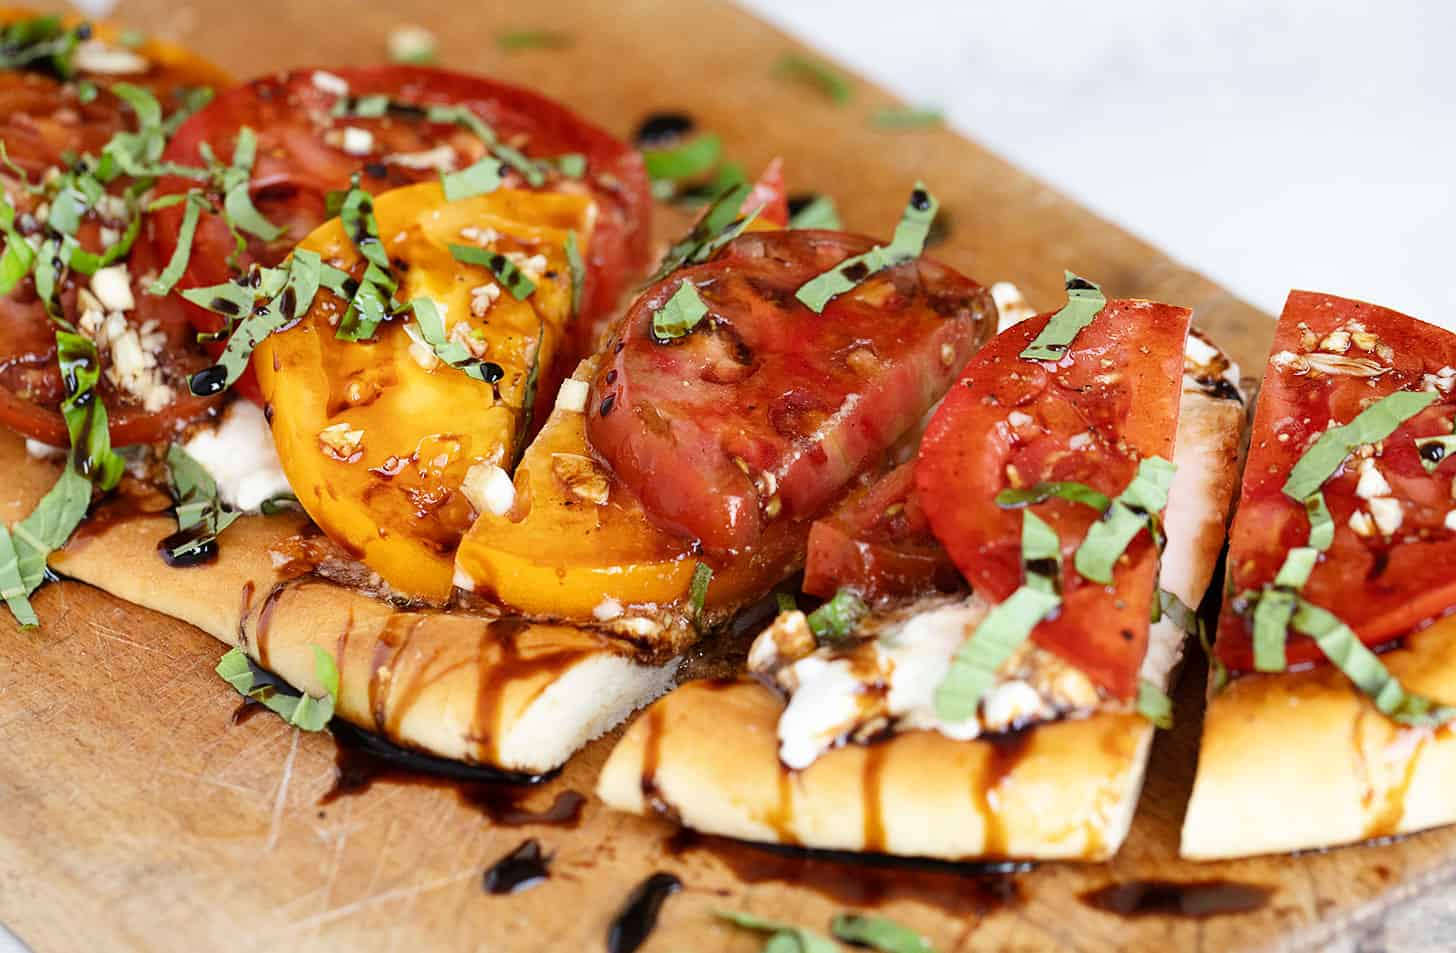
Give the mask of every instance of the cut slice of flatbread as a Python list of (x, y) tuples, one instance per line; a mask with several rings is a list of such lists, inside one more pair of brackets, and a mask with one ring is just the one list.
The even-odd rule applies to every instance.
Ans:
[[(288, 565), (278, 554), (288, 552), (291, 541), (316, 531), (299, 515), (244, 516), (227, 529), (215, 562), (187, 568), (169, 568), (157, 551), (158, 542), (176, 530), (166, 513), (124, 512), (125, 507), (95, 515), (49, 563), (58, 573), (93, 585), (129, 602), (187, 621), (228, 645), (241, 645), (265, 667), (303, 691), (323, 694), (315, 676), (313, 646), (337, 658), (340, 675), (338, 715), (399, 744), (444, 756), (531, 775), (558, 768), (577, 749), (668, 689), (677, 664), (643, 665), (615, 641), (587, 628), (522, 622), (449, 611), (411, 611)], [(29, 457), (19, 437), (5, 432), (0, 435), (0, 471), (11, 475), (0, 503), (0, 517), (10, 522), (25, 514), (56, 479), (56, 465)]]
[[(1105, 859), (1115, 854), (1126, 835), (1140, 792), (1154, 730), (1140, 715), (1108, 711), (1034, 726), (1017, 733), (958, 741), (932, 731), (912, 730), (869, 744), (847, 744), (825, 753), (804, 770), (790, 770), (779, 759), (778, 722), (784, 706), (778, 693), (753, 681), (689, 683), (651, 706), (629, 729), (604, 766), (597, 793), (611, 807), (638, 814), (657, 813), (700, 831), (750, 840), (814, 847), (942, 858)], [(1246, 414), (1229, 380), (1238, 372), (1201, 338), (1209, 354), (1189, 354), (1175, 452), (1177, 471), (1165, 516), (1167, 540), (1159, 585), (1196, 607), (1214, 572), (1239, 471), (1239, 449)], [(1181, 655), (1185, 635), (1167, 616), (1153, 625), (1144, 676), (1165, 687)]]

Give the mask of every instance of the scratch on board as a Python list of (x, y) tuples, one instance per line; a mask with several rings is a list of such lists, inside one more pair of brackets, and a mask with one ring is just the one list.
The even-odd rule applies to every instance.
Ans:
[(394, 889), (362, 898), (358, 900), (288, 924), (287, 930), (300, 930), (323, 925), (349, 917), (365, 909), (401, 899), (410, 900), (422, 894), (478, 877), (481, 871), (478, 864), (469, 869), (419, 884)]
[(296, 727), (292, 734), (292, 742), (284, 766), (273, 808), (265, 851), (271, 851), (276, 845), (281, 827), (289, 784), (291, 780), (301, 732)]

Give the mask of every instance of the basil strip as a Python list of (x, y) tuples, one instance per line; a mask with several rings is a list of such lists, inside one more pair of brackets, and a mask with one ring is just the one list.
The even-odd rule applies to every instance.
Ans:
[(588, 165), (587, 157), (580, 153), (569, 153), (555, 157), (554, 164), (564, 177), (575, 179), (580, 179), (584, 177), (587, 171)]
[(531, 187), (540, 187), (546, 180), (546, 167), (531, 159), (519, 150), (500, 142), (494, 130), (472, 111), (465, 106), (432, 106), (427, 108), (426, 115), (429, 121), (455, 124), (470, 131), (486, 145), (488, 151), (519, 172)]
[(534, 416), (540, 377), (541, 361), (541, 354), (544, 347), (545, 333), (544, 317), (538, 320), (538, 333), (524, 384), (521, 409), (516, 437), (516, 444), (512, 460), (512, 471), (518, 466), (526, 450)]
[(358, 187), (357, 174), (339, 211), (340, 220), (355, 247), (367, 263), (363, 276), (350, 298), (349, 305), (337, 328), (336, 337), (343, 340), (357, 341), (371, 339), (379, 326), (398, 306), (393, 297), (398, 285), (390, 272), (391, 264), (381, 241), (370, 194)]
[(413, 312), (415, 325), (424, 341), (442, 362), (483, 383), (493, 383), (500, 378), (493, 367), (488, 373), (486, 362), (475, 358), (463, 342), (448, 340), (443, 318), (435, 301), (424, 296), (410, 301), (410, 307)]
[(56, 331), (57, 360), (68, 392), (60, 406), (67, 427), (71, 449), (71, 466), (105, 492), (116, 486), (124, 470), (124, 462), (111, 448), (107, 409), (94, 391), (100, 376), (99, 356), (93, 343), (81, 335), (65, 331)]
[(257, 666), (241, 648), (231, 648), (220, 660), (215, 669), (216, 673), (242, 695), (260, 703), (283, 718), (286, 723), (306, 731), (323, 731), (334, 716), (339, 688), (339, 672), (333, 656), (314, 644), (315, 676), (326, 693), (319, 697), (299, 693), (285, 682)]
[(1050, 482), (1040, 482), (1028, 488), (1006, 489), (996, 495), (995, 504), (1004, 509), (1014, 509), (1038, 504), (1055, 497), (1089, 506), (1101, 513), (1108, 509), (1112, 502), (1108, 497), (1083, 483), (1072, 481), (1054, 481)]
[(1415, 443), (1422, 466), (1427, 473), (1433, 473), (1447, 456), (1456, 450), (1456, 433), (1448, 435), (1441, 435), (1416, 439)]
[(709, 586), (714, 574), (712, 568), (706, 563), (700, 561), (695, 565), (690, 584), (689, 597), (692, 620), (696, 625), (699, 621), (703, 611)]
[(1106, 305), (1107, 299), (1097, 284), (1066, 270), (1064, 279), (1069, 302), (1056, 312), (1037, 336), (1019, 355), (1023, 360), (1057, 361), (1064, 357), (1079, 332), (1090, 324)]
[(1080, 575), (1095, 582), (1110, 584), (1113, 580), (1113, 568), (1133, 538), (1145, 527), (1153, 532), (1153, 521), (1166, 504), (1175, 469), (1170, 461), (1154, 456), (1140, 460), (1137, 473), (1126, 489), (1113, 501), (1101, 520), (1092, 524), (1076, 552), (1075, 565)]
[(887, 107), (874, 112), (870, 118), (870, 125), (883, 129), (911, 129), (937, 126), (943, 123), (944, 117), (940, 110), (932, 108), (898, 107)]
[(692, 331), (708, 313), (708, 307), (702, 300), (695, 285), (690, 281), (684, 279), (673, 294), (659, 306), (652, 316), (652, 332), (655, 340), (661, 343), (683, 337)]
[(653, 285), (681, 267), (706, 261), (741, 233), (757, 216), (762, 208), (740, 217), (739, 211), (751, 192), (749, 185), (739, 184), (725, 191), (711, 203), (687, 235), (670, 246), (656, 270), (645, 284)]
[(562, 31), (524, 29), (497, 33), (495, 39), (499, 48), (506, 51), (515, 51), (529, 49), (552, 49), (568, 47), (571, 43), (571, 35)]
[(1139, 680), (1136, 711), (1159, 728), (1167, 730), (1173, 727), (1173, 707), (1171, 699), (1162, 689), (1150, 680), (1144, 678)]
[(1294, 629), (1315, 640), (1322, 653), (1371, 699), (1377, 709), (1395, 721), (1416, 726), (1436, 726), (1456, 719), (1456, 707), (1439, 704), (1428, 698), (1408, 692), (1381, 662), (1378, 656), (1362, 643), (1356, 634), (1333, 614), (1300, 598), (1292, 620)]
[(1283, 488), (1285, 495), (1302, 502), (1318, 490), (1339, 468), (1351, 452), (1361, 445), (1373, 443), (1387, 438), (1399, 427), (1437, 400), (1438, 395), (1431, 392), (1396, 391), (1369, 406), (1348, 423), (1324, 432), (1295, 464)]
[(249, 233), (265, 241), (274, 241), (286, 231), (268, 221), (254, 205), (249, 191), (256, 150), (256, 137), (251, 127), (243, 126), (237, 136), (231, 165), (219, 173), (220, 186), (224, 194), (224, 215), (230, 227)]
[(834, 641), (849, 638), (860, 619), (869, 611), (868, 607), (854, 591), (841, 587), (833, 597), (808, 614), (806, 620), (811, 631), (817, 639)]
[(201, 212), (207, 201), (199, 194), (191, 191), (185, 199), (184, 217), (178, 232), (178, 243), (167, 266), (147, 290), (149, 294), (160, 296), (168, 294), (182, 277), (189, 263), (193, 240)]
[(36, 258), (36, 252), (19, 232), (14, 227), (14, 209), (0, 192), (0, 231), (5, 237), (5, 250), (0, 256), (0, 296), (8, 295), (15, 287), (31, 270)]
[(1029, 585), (1023, 585), (1004, 601), (993, 607), (973, 633), (958, 649), (945, 678), (937, 689), (935, 703), (937, 717), (948, 723), (961, 722), (975, 715), (982, 699), (994, 682), (997, 670), (1029, 636), (1036, 625), (1060, 605), (1060, 597)]
[(28, 598), (32, 588), (27, 587), (20, 571), (20, 555), (6, 525), (0, 520), (0, 600), (4, 601), (21, 628), (38, 628), (39, 620)]
[(73, 76), (72, 59), (77, 46), (90, 32), (90, 25), (84, 23), (70, 29), (65, 28), (60, 17), (51, 14), (19, 20), (0, 28), (0, 69), (30, 69), (44, 72), (63, 80)]
[(823, 195), (816, 195), (801, 208), (790, 217), (788, 225), (790, 229), (819, 229), (838, 230), (843, 228), (833, 199)]
[(570, 231), (567, 236), (564, 247), (570, 275), (572, 298), (572, 317), (581, 317), (582, 293), (585, 277), (585, 267), (576, 233), (575, 231)]
[(486, 267), (516, 300), (524, 300), (535, 292), (535, 284), (518, 266), (502, 253), (477, 246), (466, 246), (450, 243), (448, 247), (453, 257), (461, 263)]
[(182, 559), (215, 546), (217, 538), (240, 514), (224, 505), (218, 494), (216, 483), (209, 473), (176, 442), (168, 447), (166, 461), (170, 485), (173, 493), (178, 530), (177, 543), (168, 553), (174, 559)]
[(922, 253), (927, 235), (940, 205), (922, 183), (917, 182), (889, 245), (876, 246), (863, 254), (854, 256), (805, 283), (796, 293), (796, 298), (815, 313), (822, 313), (828, 302), (838, 295), (852, 289), (871, 274), (917, 258)]
[(658, 149), (643, 149), (642, 156), (647, 173), (651, 179), (675, 181), (692, 178), (705, 174), (718, 164), (722, 154), (722, 143), (717, 135), (709, 133), (695, 137), (678, 146)]
[(1055, 531), (1034, 514), (1028, 511), (1023, 516), (1021, 543), (1023, 568), (1025, 572), (1025, 585), (1043, 592), (1055, 595), (1059, 592), (1061, 566), (1060, 557), (1060, 541)]
[(822, 62), (801, 54), (789, 53), (781, 57), (775, 67), (775, 72), (782, 76), (802, 82), (814, 88), (836, 104), (844, 104), (853, 97), (854, 89), (850, 81), (834, 69)]
[(497, 159), (487, 157), (480, 160), (465, 169), (455, 172), (441, 172), (441, 182), (446, 200), (452, 202), (492, 192), (501, 187), (504, 168), (502, 163)]
[(1333, 544), (1335, 525), (1322, 493), (1317, 491), (1305, 501), (1306, 510), (1310, 523), (1309, 545), (1316, 550), (1325, 551)]
[(739, 927), (771, 935), (763, 953), (839, 953), (839, 948), (832, 940), (805, 928), (744, 913), (720, 910), (714, 915)]
[(835, 938), (856, 946), (862, 946), (886, 953), (936, 953), (928, 940), (914, 931), (888, 918), (854, 913), (836, 915), (831, 924), (831, 932)]
[(798, 605), (795, 596), (791, 593), (783, 591), (775, 591), (775, 598), (777, 609), (779, 613), (798, 611)]

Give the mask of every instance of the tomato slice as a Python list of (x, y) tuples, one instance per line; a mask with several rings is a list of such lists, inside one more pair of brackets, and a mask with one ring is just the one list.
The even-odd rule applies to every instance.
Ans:
[[(122, 54), (135, 68), (124, 73), (90, 73), (82, 69), (73, 80), (63, 82), (36, 72), (0, 70), (0, 137), (9, 158), (33, 186), (54, 169), (65, 169), (67, 155), (98, 155), (116, 133), (136, 130), (135, 115), (109, 88), (121, 80), (150, 90), (169, 114), (181, 105), (187, 91), (229, 83), (227, 76), (208, 62), (169, 44), (149, 41)], [(210, 411), (218, 402), (191, 397), (186, 384), (189, 375), (207, 364), (207, 357), (197, 348), (189, 321), (176, 303), (145, 294), (143, 277), (161, 270), (152, 249), (139, 239), (127, 259), (134, 308), (121, 312), (125, 326), (138, 334), (172, 398), (161, 404), (155, 393), (150, 408), (137, 383), (115, 371), (108, 342), (99, 348), (103, 371), (97, 390), (107, 409), (112, 442), (117, 445), (158, 442), (169, 438), (179, 426)], [(28, 276), (0, 301), (0, 424), (47, 444), (64, 446), (69, 440), (59, 406), (65, 390), (55, 356), (55, 328), (35, 292), (34, 281)], [(87, 210), (75, 235), (83, 249), (99, 253), (113, 238), (102, 230), (120, 231), (125, 225), (124, 206)], [(40, 236), (45, 232), (37, 214), (44, 199), (19, 187), (14, 170), (0, 167), (0, 182), (16, 210), (16, 228), (21, 234)], [(88, 276), (67, 272), (57, 286), (61, 313), (74, 324), (81, 324), (80, 291), (89, 287)], [(97, 47), (116, 41), (117, 29), (102, 24), (95, 26), (91, 43)], [(0, 24), (27, 18), (33, 14), (10, 10), (0, 11)], [(119, 196), (132, 181), (122, 176), (108, 185), (108, 193)], [(95, 97), (81, 95), (82, 79), (96, 87)]]
[[(1240, 594), (1272, 582), (1290, 547), (1307, 545), (1309, 526), (1303, 505), (1281, 492), (1290, 472), (1310, 444), (1330, 426), (1346, 424), (1371, 402), (1397, 391), (1434, 391), (1439, 399), (1382, 441), (1368, 464), (1385, 484), (1358, 494), (1363, 466), (1355, 454), (1321, 488), (1335, 525), (1334, 543), (1319, 561), (1302, 591), (1304, 598), (1335, 613), (1370, 646), (1382, 646), (1456, 606), (1456, 532), (1453, 528), (1455, 457), (1449, 455), (1429, 474), (1423, 467), (1413, 439), (1452, 433), (1456, 412), (1456, 335), (1389, 309), (1333, 296), (1297, 291), (1290, 294), (1275, 334), (1272, 357), (1263, 379), (1237, 513), (1231, 532), (1229, 561), (1231, 584), (1220, 622), (1216, 652), (1236, 672), (1252, 670), (1252, 612), (1241, 611)], [(1397, 501), (1400, 518), (1392, 533), (1365, 521), (1381, 497)], [(1308, 637), (1292, 636), (1286, 649), (1289, 664), (1319, 661), (1324, 657)]]
[[(587, 256), (580, 315), (569, 350), (576, 355), (590, 350), (596, 322), (614, 306), (632, 274), (647, 264), (650, 199), (646, 175), (638, 153), (557, 103), (530, 91), (481, 77), (415, 66), (389, 66), (296, 71), (259, 78), (219, 97), (180, 128), (164, 158), (196, 165), (205, 143), (220, 157), (230, 156), (240, 128), (251, 127), (259, 140), (251, 187), (255, 207), (285, 233), (274, 242), (250, 239), (240, 264), (274, 265), (326, 218), (327, 193), (346, 188), (353, 173), (362, 173), (362, 187), (373, 193), (438, 178), (442, 167), (463, 168), (484, 155), (485, 145), (462, 126), (395, 109), (378, 118), (332, 117), (341, 80), (351, 97), (384, 95), (397, 104), (465, 107), (492, 127), (499, 138), (534, 158), (551, 159), (574, 153), (585, 157), (586, 171), (580, 180), (553, 173), (543, 189), (591, 195), (597, 207), (591, 250)], [(227, 280), (232, 274), (227, 261), (236, 244), (220, 216), (204, 215), (197, 230), (188, 271), (179, 287), (208, 286)], [(162, 225), (156, 235), (165, 256), (172, 254), (183, 210), (180, 206), (158, 213)], [(188, 306), (199, 330), (216, 331), (223, 325), (218, 315)], [(159, 192), (184, 192), (189, 182), (168, 179), (159, 185)], [(507, 184), (524, 187), (515, 174)]]
[(782, 158), (775, 157), (765, 168), (744, 201), (740, 213), (747, 214), (756, 209), (760, 210), (754, 224), (762, 226), (788, 227), (789, 213), (787, 193), (782, 168)]
[(951, 592), (964, 587), (960, 573), (932, 531), (915, 486), (915, 465), (911, 460), (877, 482), (851, 496), (829, 516), (815, 522), (811, 530), (802, 590), (829, 599), (842, 587), (852, 588), (869, 601), (900, 597), (911, 597), (934, 591)]
[[(343, 302), (323, 291), (302, 321), (263, 340), (253, 357), (283, 469), (299, 500), (314, 522), (404, 594), (438, 602), (450, 595), (455, 549), (476, 515), (459, 486), (475, 464), (510, 465), (519, 441), (529, 372), (539, 342), (541, 367), (548, 366), (560, 347), (571, 312), (571, 282), (563, 245), (572, 230), (589, 239), (593, 204), (590, 197), (504, 189), (449, 203), (438, 183), (425, 183), (380, 194), (372, 202), (382, 241), (400, 279), (399, 301), (428, 296), (439, 304), (447, 331), (500, 369), (501, 377), (490, 384), (440, 362), (412, 342), (404, 316), (382, 323), (371, 342), (340, 341), (334, 332)], [(462, 243), (462, 228), (495, 233), (492, 250), (545, 258), (534, 292), (522, 302), (499, 290), (487, 307), (476, 306), (477, 289), (498, 287), (486, 267), (457, 263), (447, 246)], [(364, 263), (339, 220), (334, 218), (300, 244), (359, 278)]]
[[(593, 385), (586, 428), (592, 445), (642, 501), (654, 523), (721, 555), (748, 549), (772, 520), (813, 518), (846, 484), (919, 420), (994, 325), (995, 309), (987, 290), (943, 265), (922, 258), (871, 276), (815, 314), (793, 297), (804, 282), (873, 245), (871, 239), (830, 232), (800, 230), (744, 234), (712, 261), (677, 271), (642, 294), (615, 332)], [(684, 281), (692, 281), (710, 312), (691, 332), (675, 340), (659, 343), (653, 331), (653, 315)]]
[[(1028, 487), (1043, 481), (1079, 481), (1111, 497), (1130, 484), (1141, 458), (1156, 456), (1171, 459), (1179, 407), (1184, 349), (1191, 314), (1187, 309), (1145, 301), (1113, 300), (1075, 339), (1066, 357), (1057, 363), (1025, 361), (1018, 356), (1050, 320), (1046, 315), (1014, 325), (976, 355), (931, 421), (917, 459), (917, 491), (926, 502), (931, 527), (974, 590), (993, 603), (1007, 599), (1022, 583), (1020, 512), (998, 508), (994, 497), (1008, 487)], [(1116, 697), (1131, 698), (1146, 648), (1150, 608), (1158, 555), (1146, 531), (1133, 540), (1116, 570), (1112, 587), (1093, 583), (1078, 575), (1072, 557), (1097, 514), (1086, 506), (1056, 498), (1037, 505), (1034, 511), (1059, 533), (1063, 550), (1062, 610), (1033, 630), (1035, 643), (1072, 663)]]

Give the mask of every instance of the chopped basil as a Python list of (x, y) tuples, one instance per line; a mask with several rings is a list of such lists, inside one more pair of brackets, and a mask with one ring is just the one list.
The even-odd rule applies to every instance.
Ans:
[(483, 142), (491, 153), (519, 172), (531, 187), (539, 187), (546, 181), (547, 171), (545, 165), (531, 159), (519, 150), (500, 141), (494, 130), (466, 106), (431, 106), (426, 111), (427, 118), (433, 122), (452, 123), (468, 130)]
[(428, 297), (419, 297), (409, 303), (414, 315), (414, 326), (424, 341), (442, 362), (483, 383), (492, 383), (499, 378), (493, 372), (488, 374), (486, 362), (475, 358), (464, 342), (448, 340), (443, 318), (436, 303)]
[(69, 29), (64, 26), (60, 17), (51, 14), (18, 20), (0, 28), (0, 69), (28, 69), (44, 72), (63, 80), (71, 77), (74, 72), (72, 61), (76, 47), (91, 34), (90, 24), (83, 23)]
[(1052, 316), (1041, 332), (1019, 355), (1023, 360), (1057, 361), (1064, 357), (1079, 332), (1092, 322), (1105, 306), (1107, 299), (1097, 284), (1066, 270), (1065, 285), (1068, 296), (1068, 303)]
[(992, 608), (971, 636), (962, 643), (936, 693), (935, 705), (938, 718), (950, 723), (960, 722), (974, 716), (983, 697), (995, 681), (996, 671), (1029, 636), (1035, 626), (1060, 605), (1059, 596), (1024, 584), (1004, 601)]
[(168, 552), (172, 560), (182, 560), (215, 546), (217, 538), (240, 514), (226, 506), (219, 497), (216, 483), (210, 474), (178, 444), (174, 443), (168, 447), (166, 461), (178, 527), (177, 542)]
[(503, 164), (497, 159), (487, 157), (458, 172), (441, 172), (441, 181), (446, 201), (455, 201), (494, 191), (500, 187), (504, 170)]
[(836, 915), (831, 924), (831, 931), (834, 937), (855, 946), (865, 947), (886, 953), (936, 953), (928, 940), (916, 932), (888, 918), (855, 913)]
[(709, 587), (714, 574), (712, 568), (707, 564), (700, 561), (695, 566), (690, 583), (689, 598), (692, 618), (695, 624), (700, 621), (705, 603)]
[(688, 234), (670, 246), (655, 272), (647, 281), (648, 285), (654, 284), (684, 266), (705, 261), (740, 234), (757, 216), (762, 209), (756, 210), (745, 216), (740, 216), (739, 211), (751, 192), (747, 184), (740, 184), (724, 192), (707, 208)]
[(0, 256), (0, 296), (8, 295), (21, 280), (30, 272), (36, 257), (36, 252), (14, 226), (15, 210), (0, 191), (0, 231), (5, 237), (5, 250)]
[(570, 34), (561, 31), (549, 30), (523, 29), (498, 32), (495, 37), (497, 45), (504, 51), (516, 51), (530, 49), (558, 49), (570, 46), (572, 41)]
[(253, 204), (250, 192), (250, 184), (256, 151), (256, 135), (250, 127), (243, 126), (237, 135), (231, 164), (218, 172), (218, 184), (224, 196), (224, 216), (230, 228), (251, 234), (265, 241), (274, 241), (284, 233), (284, 229), (269, 222)]
[(27, 586), (20, 569), (20, 554), (5, 523), (0, 520), (0, 595), (19, 625), (24, 628), (33, 628), (39, 626), (39, 619), (28, 597), (35, 587)]
[(1381, 662), (1378, 656), (1362, 643), (1357, 635), (1332, 613), (1300, 598), (1292, 620), (1294, 629), (1313, 639), (1323, 654), (1369, 697), (1379, 711), (1398, 722), (1420, 726), (1440, 725), (1456, 719), (1456, 707), (1439, 704), (1432, 700), (1406, 691), (1399, 681)]
[(570, 231), (566, 239), (564, 249), (570, 275), (572, 298), (572, 313), (574, 317), (580, 317), (582, 304), (582, 294), (585, 277), (585, 267), (581, 254), (579, 242), (575, 231)]
[(1309, 545), (1319, 551), (1326, 551), (1333, 542), (1335, 526), (1322, 492), (1315, 492), (1304, 502), (1310, 523)]
[(538, 320), (538, 331), (523, 389), (522, 403), (518, 426), (512, 463), (513, 471), (525, 454), (535, 412), (541, 367), (541, 355), (544, 347), (545, 333), (544, 318)]
[(258, 667), (241, 648), (231, 648), (221, 659), (214, 670), (241, 695), (258, 702), (277, 714), (288, 724), (306, 731), (323, 731), (335, 714), (340, 679), (336, 662), (328, 652), (316, 645), (311, 647), (314, 655), (315, 676), (326, 693), (318, 697), (300, 693), (268, 672)]
[(930, 108), (900, 107), (887, 107), (874, 112), (870, 118), (871, 125), (883, 129), (894, 130), (923, 128), (941, 125), (944, 120), (941, 110)]
[(777, 609), (780, 613), (796, 611), (798, 610), (797, 600), (792, 593), (778, 590), (775, 594), (775, 598)]
[(1088, 506), (1101, 513), (1106, 511), (1111, 504), (1111, 500), (1105, 495), (1083, 483), (1072, 481), (1040, 482), (1028, 488), (1009, 488), (998, 493), (994, 500), (997, 505), (1005, 510), (1035, 505), (1055, 497)]
[(719, 162), (723, 152), (721, 139), (716, 135), (708, 133), (690, 139), (674, 147), (643, 150), (642, 154), (647, 173), (654, 180), (678, 181), (695, 178), (711, 171)]
[(371, 195), (359, 187), (357, 173), (340, 209), (339, 217), (347, 235), (367, 264), (363, 275), (339, 324), (336, 335), (339, 339), (354, 341), (371, 339), (382, 322), (399, 307), (393, 296), (398, 286), (390, 270), (391, 264), (380, 237)]
[(790, 217), (788, 225), (792, 229), (817, 229), (840, 230), (842, 226), (833, 198), (823, 195), (815, 195)]
[(1149, 679), (1143, 678), (1139, 680), (1136, 711), (1159, 728), (1167, 730), (1173, 728), (1173, 708), (1172, 701), (1162, 689)]
[(67, 427), (71, 449), (71, 465), (103, 491), (116, 487), (124, 470), (124, 461), (111, 448), (107, 411), (94, 389), (100, 377), (99, 356), (93, 343), (81, 335), (65, 331), (56, 331), (58, 363), (67, 392), (61, 403), (61, 410)]
[(854, 97), (854, 88), (850, 81), (835, 69), (820, 61), (801, 54), (789, 53), (782, 56), (775, 66), (775, 72), (782, 76), (802, 82), (812, 87), (836, 104), (844, 104)]
[(695, 285), (691, 281), (683, 280), (676, 290), (652, 315), (652, 330), (655, 341), (664, 342), (680, 338), (690, 333), (708, 313), (708, 307), (702, 300)]
[(554, 162), (559, 172), (567, 178), (580, 179), (585, 176), (588, 166), (588, 161), (586, 155), (579, 153), (568, 153), (556, 157)]
[(812, 633), (820, 640), (841, 640), (850, 636), (858, 622), (868, 611), (868, 607), (854, 591), (843, 587), (830, 599), (808, 614), (807, 623)]
[(733, 911), (716, 911), (718, 917), (742, 928), (771, 935), (762, 953), (838, 953), (839, 948), (832, 940), (805, 928), (782, 922), (770, 920), (750, 914)]
[(177, 245), (169, 262), (148, 289), (149, 294), (160, 296), (168, 294), (182, 277), (188, 265), (194, 236), (202, 210), (209, 203), (197, 192), (189, 192), (186, 197), (183, 220), (179, 228)]
[(1446, 457), (1456, 450), (1456, 433), (1448, 435), (1441, 435), (1416, 439), (1415, 444), (1424, 470), (1428, 473), (1433, 473)]
[(1061, 566), (1060, 559), (1060, 541), (1055, 531), (1032, 512), (1026, 511), (1023, 516), (1021, 543), (1023, 568), (1025, 572), (1025, 585), (1043, 592), (1055, 595), (1059, 592)]
[(301, 505), (294, 494), (286, 492), (271, 497), (260, 504), (259, 510), (262, 515), (269, 516), (287, 512), (296, 512), (301, 510)]
[(1301, 502), (1317, 491), (1339, 468), (1352, 451), (1360, 446), (1385, 439), (1404, 423), (1417, 415), (1437, 399), (1438, 395), (1431, 392), (1396, 391), (1369, 406), (1348, 423), (1324, 432), (1295, 464), (1283, 488), (1285, 495)]
[(448, 247), (453, 257), (464, 264), (483, 266), (489, 269), (501, 284), (518, 300), (524, 300), (535, 292), (535, 284), (518, 266), (502, 253), (477, 246), (468, 246), (450, 243)]
[(1152, 532), (1156, 515), (1165, 507), (1175, 468), (1171, 461), (1155, 456), (1141, 459), (1136, 476), (1117, 498), (1113, 500), (1102, 519), (1092, 524), (1076, 552), (1075, 565), (1080, 575), (1095, 582), (1110, 584), (1113, 578), (1113, 567), (1137, 533), (1146, 527)]
[(853, 288), (870, 275), (890, 267), (919, 258), (931, 225), (940, 205), (921, 183), (917, 182), (889, 245), (876, 246), (863, 254), (852, 257), (805, 283), (796, 293), (798, 300), (816, 313), (821, 313), (832, 298)]

